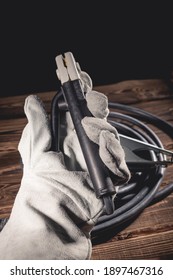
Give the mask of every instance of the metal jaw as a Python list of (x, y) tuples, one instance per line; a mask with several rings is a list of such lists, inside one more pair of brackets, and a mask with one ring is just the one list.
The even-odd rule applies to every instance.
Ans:
[(55, 58), (58, 69), (56, 71), (58, 79), (60, 80), (62, 85), (66, 82), (69, 81), (77, 80), (78, 78), (80, 81), (80, 77), (79, 72), (77, 68), (77, 64), (75, 61), (73, 56), (71, 52), (68, 52), (63, 55), (59, 55)]
[(56, 72), (57, 76), (59, 80), (60, 80), (62, 85), (66, 82), (69, 81), (79, 80), (84, 91), (85, 92), (92, 89), (93, 86), (91, 77), (85, 72), (81, 70), (79, 63), (75, 61), (75, 60), (72, 53), (70, 52), (68, 52), (63, 55), (59, 55), (55, 58), (58, 70), (57, 68)]

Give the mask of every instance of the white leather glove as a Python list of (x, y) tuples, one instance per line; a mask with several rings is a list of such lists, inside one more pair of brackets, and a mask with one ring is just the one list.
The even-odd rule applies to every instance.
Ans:
[[(21, 155), (23, 163), (23, 176), (20, 189), (16, 197), (10, 218), (0, 234), (0, 259), (90, 259), (92, 248), (90, 238), (90, 233), (99, 216), (101, 215), (103, 208), (103, 204), (101, 200), (96, 198), (92, 186), (88, 173), (85, 171), (70, 171), (65, 167), (63, 154), (50, 151), (51, 141), (51, 136), (48, 118), (41, 102), (36, 96), (30, 96), (26, 99), (24, 108), (28, 123), (24, 129), (19, 145), (19, 151)], [(123, 178), (128, 181), (129, 177), (128, 170), (124, 162), (124, 154), (122, 154), (119, 166), (125, 166), (126, 171), (120, 172), (128, 175)], [(93, 129), (88, 122), (89, 119), (84, 119), (83, 123), (89, 136), (88, 130)], [(70, 148), (71, 143), (68, 143), (68, 135), (65, 140), (66, 144)], [(107, 145), (113, 143), (109, 139)], [(105, 131), (102, 138), (106, 139)], [(118, 170), (118, 166), (116, 162), (116, 170)], [(73, 140), (72, 142), (71, 151), (73, 147)]]

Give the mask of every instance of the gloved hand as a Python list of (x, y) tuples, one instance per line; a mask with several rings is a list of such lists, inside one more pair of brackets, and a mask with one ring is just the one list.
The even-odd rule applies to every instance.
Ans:
[[(48, 118), (41, 102), (36, 96), (30, 96), (26, 99), (24, 108), (28, 123), (24, 129), (19, 145), (19, 151), (21, 155), (23, 163), (23, 176), (20, 189), (16, 197), (10, 218), (0, 234), (0, 259), (89, 259), (91, 255), (91, 248), (90, 233), (99, 216), (101, 215), (103, 208), (102, 200), (96, 198), (92, 186), (88, 173), (85, 171), (69, 171), (65, 166), (63, 154), (50, 151), (51, 143), (51, 134)], [(124, 162), (124, 154), (122, 154), (120, 162), (115, 164), (117, 171), (119, 166), (125, 166), (125, 171), (121, 172), (125, 175), (128, 170)], [(83, 122), (89, 137), (94, 134), (88, 132), (92, 128), (85, 118)], [(65, 141), (69, 149), (71, 144), (68, 141), (68, 134)], [(102, 140), (106, 142), (106, 135), (103, 135)], [(129, 180), (129, 175), (123, 180)], [(104, 130), (106, 132), (107, 126)]]

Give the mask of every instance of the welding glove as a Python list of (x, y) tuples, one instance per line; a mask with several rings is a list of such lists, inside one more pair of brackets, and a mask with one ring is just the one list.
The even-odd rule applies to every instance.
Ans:
[[(41, 101), (35, 96), (30, 96), (26, 99), (24, 108), (28, 123), (24, 129), (19, 144), (19, 151), (21, 155), (23, 164), (23, 176), (20, 188), (15, 200), (11, 215), (8, 221), (0, 234), (0, 259), (90, 259), (92, 247), (90, 237), (90, 233), (99, 216), (102, 214), (103, 208), (102, 200), (96, 198), (89, 175), (86, 171), (71, 171), (67, 169), (64, 160), (64, 156), (62, 152), (57, 153), (50, 150), (51, 144), (51, 135), (49, 121)], [(91, 137), (89, 130), (90, 123), (84, 119), (83, 123), (86, 128), (87, 134)], [(124, 154), (120, 160), (124, 163)], [(93, 140), (97, 142), (94, 135)], [(68, 143), (68, 138), (64, 140)], [(71, 130), (68, 126), (67, 130)], [(66, 146), (70, 147), (70, 143)]]

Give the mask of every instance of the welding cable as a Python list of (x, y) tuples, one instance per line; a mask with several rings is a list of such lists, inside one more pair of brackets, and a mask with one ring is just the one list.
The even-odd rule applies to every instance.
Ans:
[[(155, 167), (139, 170), (138, 166), (132, 172), (132, 176), (129, 182), (122, 186), (117, 187), (117, 194), (114, 201), (115, 205), (115, 210), (113, 214), (109, 215), (104, 215), (99, 218), (91, 233), (92, 243), (100, 243), (104, 236), (109, 236), (109, 233), (114, 231), (117, 232), (125, 226), (129, 222), (133, 220), (147, 207), (161, 200), (170, 194), (173, 190), (173, 183), (170, 184), (161, 188), (161, 184), (163, 180), (166, 169), (166, 167), (161, 165), (156, 165)], [(119, 133), (156, 146), (160, 148), (164, 148), (162, 142), (149, 126), (149, 124), (153, 125), (166, 134), (171, 138), (173, 138), (173, 126), (169, 123), (154, 115), (138, 108), (122, 104), (109, 102), (109, 108), (110, 112), (107, 120), (116, 128)], [(151, 160), (157, 159), (163, 161), (165, 156), (152, 151), (152, 153), (147, 153)]]

